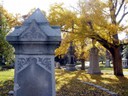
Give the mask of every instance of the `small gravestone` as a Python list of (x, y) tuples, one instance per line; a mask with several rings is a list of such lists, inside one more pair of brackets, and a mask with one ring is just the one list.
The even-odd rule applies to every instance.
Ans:
[(122, 58), (122, 64), (123, 68), (128, 68), (128, 60), (126, 58)]
[(111, 67), (110, 64), (111, 55), (110, 54), (107, 50), (106, 52), (106, 60), (105, 67)]
[(55, 62), (55, 68), (57, 69), (61, 69), (60, 63), (59, 62)]
[(99, 67), (99, 62), (98, 57), (99, 59), (98, 55), (98, 51), (99, 51), (96, 47), (92, 47), (94, 48), (91, 48), (90, 55), (90, 65), (88, 69), (88, 73), (91, 74), (101, 74), (101, 71)]
[(55, 85), (54, 66), (54, 53), (55, 47), (56, 49), (59, 44), (61, 39), (60, 28), (56, 26), (51, 27), (49, 24), (49, 23), (45, 17), (39, 9), (37, 9), (29, 18), (25, 20), (22, 26), (18, 27), (11, 33), (6, 37), (7, 41), (14, 46), (15, 50), (15, 55), (16, 53), (15, 59), (16, 57), (15, 64), (15, 68), (14, 87), (14, 96), (56, 96), (55, 89)]
[(110, 64), (110, 60), (108, 59), (106, 59), (105, 67), (111, 67)]
[(76, 66), (75, 62), (75, 58), (74, 54), (75, 50), (71, 41), (70, 46), (68, 50), (67, 56), (67, 60), (66, 69), (68, 71), (75, 71), (76, 70), (75, 66)]

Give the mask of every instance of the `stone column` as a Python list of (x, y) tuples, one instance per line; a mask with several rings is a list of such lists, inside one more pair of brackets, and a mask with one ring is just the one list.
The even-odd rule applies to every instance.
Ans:
[(94, 46), (91, 50), (90, 55), (90, 65), (88, 71), (89, 74), (101, 74), (101, 71), (99, 67), (99, 63), (98, 59), (99, 57), (98, 56), (98, 52), (99, 50), (95, 47)]
[(15, 68), (14, 87), (14, 96), (56, 96), (55, 87), (54, 65), (54, 52), (55, 48), (59, 45), (61, 39), (60, 34), (60, 28), (56, 27), (57, 26), (51, 27), (49, 24), (49, 23), (45, 17), (39, 9), (38, 9), (27, 19), (26, 19), (22, 26), (19, 27), (15, 29), (12, 33), (7, 36), (7, 41), (8, 39), (9, 43), (13, 45), (15, 49), (16, 58), (15, 63)]

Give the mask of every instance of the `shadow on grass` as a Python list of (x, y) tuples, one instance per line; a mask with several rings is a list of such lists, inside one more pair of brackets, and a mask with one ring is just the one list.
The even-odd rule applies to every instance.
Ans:
[[(61, 74), (60, 76), (58, 79), (55, 79), (59, 81), (59, 79), (60, 78), (64, 78), (60, 80), (62, 81), (60, 82), (63, 82), (66, 84), (63, 84), (59, 90), (57, 90), (57, 95), (55, 96), (109, 96), (111, 95), (107, 93), (102, 91), (102, 90), (96, 88), (92, 86), (86, 85), (88, 84), (84, 84), (76, 79), (80, 78), (78, 77), (84, 73), (82, 72), (86, 72), (84, 71), (70, 72), (66, 72), (65, 70), (65, 74), (63, 73), (62, 72), (63, 76), (61, 77)], [(84, 75), (84, 79), (85, 77), (87, 81), (91, 80), (87, 77), (89, 76)], [(69, 83), (66, 83), (63, 81), (67, 81)], [(70, 74), (72, 75), (73, 73), (73, 76), (70, 76)], [(57, 85), (58, 87), (58, 84)]]
[(13, 86), (14, 82), (13, 80), (9, 80), (2, 82), (1, 80), (0, 85), (0, 96), (8, 96), (8, 92), (12, 90), (13, 90)]
[(123, 76), (125, 77), (121, 76), (109, 75), (94, 75), (90, 74), (91, 78), (92, 79), (96, 81), (94, 82), (93, 83), (101, 86), (110, 90), (111, 91), (116, 93), (120, 96), (128, 96), (128, 90), (127, 92), (128, 86), (128, 77)]
[(103, 75), (105, 74), (101, 75), (97, 74), (98, 75), (92, 74), (86, 74), (86, 72), (84, 71), (69, 72), (63, 71), (64, 72), (59, 72), (58, 77), (56, 79), (57, 83), (56, 87), (57, 86), (62, 82), (63, 83), (57, 91), (57, 95), (55, 96), (111, 96), (110, 94), (106, 93), (101, 90), (89, 85), (78, 82), (77, 79), (79, 79), (85, 82), (89, 82), (100, 86), (104, 88), (109, 89), (111, 91), (116, 93), (120, 96), (128, 96), (128, 90), (127, 92), (128, 86), (128, 79), (127, 75), (126, 77), (117, 77), (113, 75)]

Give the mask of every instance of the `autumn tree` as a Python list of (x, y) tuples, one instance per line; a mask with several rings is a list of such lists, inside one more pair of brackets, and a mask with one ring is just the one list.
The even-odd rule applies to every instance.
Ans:
[(12, 14), (8, 13), (8, 11), (3, 8), (4, 7), (0, 5), (0, 62), (3, 58), (5, 62), (6, 60), (6, 64), (8, 64), (12, 62), (14, 58), (13, 51), (13, 49), (11, 45), (5, 40), (6, 36), (11, 29), (12, 28), (15, 26), (20, 24), (20, 21), (19, 23), (18, 18), (14, 17)]
[(66, 53), (69, 46), (69, 44), (72, 40), (73, 42), (74, 37), (72, 36), (75, 34), (71, 34), (75, 32), (75, 28), (77, 20), (76, 13), (69, 10), (63, 7), (63, 4), (55, 4), (53, 5), (52, 5), (49, 12), (48, 19), (51, 25), (57, 25), (61, 27), (62, 35), (63, 35), (62, 38), (61, 46), (56, 50), (56, 55), (59, 55), (66, 54)]
[(81, 70), (85, 70), (85, 61), (89, 59), (89, 51), (91, 47), (90, 41), (89, 43), (87, 39), (87, 41), (83, 40), (82, 41), (80, 40), (76, 41), (75, 41), (76, 55), (79, 61), (80, 59), (81, 63)]
[(49, 20), (51, 25), (59, 25), (61, 27), (62, 35), (62, 41), (60, 47), (56, 49), (55, 54), (56, 52), (56, 56), (62, 55), (67, 53), (67, 52), (70, 42), (73, 42), (73, 46), (75, 47), (75, 55), (81, 62), (81, 69), (84, 70), (85, 70), (85, 60), (88, 60), (89, 56), (89, 51), (92, 46), (90, 41), (90, 38), (85, 38), (85, 34), (81, 33), (79, 35), (79, 31), (77, 30), (82, 30), (78, 27), (81, 26), (82, 26), (84, 18), (81, 15), (79, 18), (79, 14), (77, 14), (78, 12), (73, 10), (73, 11), (70, 10), (64, 7), (63, 8), (63, 4), (53, 4), (55, 5), (51, 6), (48, 17)]
[(83, 18), (82, 22), (82, 26), (78, 27), (80, 28), (79, 32), (81, 33), (79, 34), (84, 34), (85, 38), (87, 37), (95, 40), (101, 44), (103, 46), (111, 53), (113, 60), (114, 75), (119, 76), (123, 76), (122, 63), (122, 59), (120, 49), (124, 43), (118, 38), (118, 33), (124, 31), (126, 27), (125, 25), (122, 25), (122, 23), (128, 13), (127, 9), (128, 5), (126, 0), (104, 0), (106, 1), (98, 0), (91, 0), (83, 1), (85, 0), (79, 2), (80, 12), (80, 14)]

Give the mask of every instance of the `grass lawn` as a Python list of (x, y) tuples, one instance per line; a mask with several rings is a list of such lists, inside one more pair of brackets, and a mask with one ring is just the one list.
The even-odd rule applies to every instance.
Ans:
[[(79, 79), (86, 82), (90, 82), (103, 87), (109, 89), (109, 90), (119, 94), (119, 96), (128, 96), (128, 76), (127, 74), (123, 77), (117, 77), (113, 75), (112, 74), (112, 68), (101, 68), (103, 73), (102, 75), (91, 75), (86, 73), (86, 71), (82, 71), (68, 72), (60, 69), (56, 69), (55, 76), (56, 74), (56, 90), (57, 92), (56, 96), (112, 96), (110, 95), (104, 91), (103, 91), (92, 86), (87, 85), (80, 82), (76, 79)], [(0, 71), (0, 96), (7, 96), (8, 91), (13, 90), (13, 82), (14, 70), (9, 70), (5, 71)], [(128, 69), (124, 69), (125, 74), (126, 73), (128, 72)]]
[(0, 72), (0, 96), (8, 96), (7, 93), (11, 90), (13, 89), (13, 81), (14, 75), (14, 71), (12, 68), (11, 70), (1, 71)]

